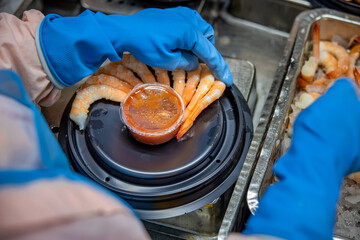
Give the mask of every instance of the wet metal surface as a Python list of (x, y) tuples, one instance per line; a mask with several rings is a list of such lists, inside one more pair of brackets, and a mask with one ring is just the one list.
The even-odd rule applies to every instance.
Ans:
[(213, 25), (218, 36), (216, 46), (218, 49), (224, 56), (241, 59), (245, 59), (251, 62), (255, 65), (256, 72), (258, 100), (255, 112), (253, 118), (255, 128), (259, 121), (260, 113), (263, 107), (266, 97), (268, 94), (278, 65), (282, 58), (285, 45), (288, 37), (288, 33), (283, 32), (244, 20), (235, 18), (230, 15), (224, 10), (221, 14), (221, 18)]

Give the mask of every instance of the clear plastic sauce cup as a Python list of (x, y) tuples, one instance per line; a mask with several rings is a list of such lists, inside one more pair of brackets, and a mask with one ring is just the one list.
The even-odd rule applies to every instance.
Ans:
[(161, 84), (143, 84), (135, 86), (132, 90), (126, 97), (124, 101), (121, 105), (120, 111), (122, 120), (129, 130), (134, 138), (140, 142), (151, 145), (156, 145), (164, 143), (172, 139), (176, 134), (183, 120), (184, 114), (184, 103), (182, 97), (171, 87)]

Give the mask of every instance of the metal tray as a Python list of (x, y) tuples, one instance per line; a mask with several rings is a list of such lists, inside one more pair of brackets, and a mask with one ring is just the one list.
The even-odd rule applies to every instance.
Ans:
[[(272, 113), (271, 121), (267, 130), (267, 134), (262, 143), (262, 147), (258, 154), (257, 164), (247, 192), (247, 203), (252, 215), (256, 211), (260, 197), (268, 185), (273, 182), (272, 168), (274, 161), (278, 159), (281, 155), (281, 142), (284, 133), (286, 117), (288, 113), (295, 94), (296, 86), (296, 81), (306, 56), (309, 51), (308, 44), (311, 40), (311, 30), (314, 23), (318, 23), (321, 30), (321, 34), (320, 39), (329, 41), (334, 34), (338, 35), (348, 40), (355, 34), (360, 32), (360, 18), (349, 14), (327, 9), (316, 9), (301, 13), (295, 20), (292, 32), (296, 32), (295, 42), (291, 54), (287, 60), (288, 66), (284, 74), (278, 74), (274, 82), (282, 82), (282, 86)], [(335, 236), (335, 239), (348, 239), (341, 236)], [(280, 66), (280, 72), (284, 68)]]

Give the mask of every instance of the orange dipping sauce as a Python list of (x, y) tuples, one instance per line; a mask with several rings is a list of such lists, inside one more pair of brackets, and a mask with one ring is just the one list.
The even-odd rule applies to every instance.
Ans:
[(167, 142), (175, 136), (182, 122), (184, 113), (184, 104), (182, 98), (175, 90), (168, 86), (161, 84), (143, 84), (135, 87), (126, 97), (122, 106), (121, 113), (123, 121), (128, 128), (135, 139), (146, 144), (155, 145)]

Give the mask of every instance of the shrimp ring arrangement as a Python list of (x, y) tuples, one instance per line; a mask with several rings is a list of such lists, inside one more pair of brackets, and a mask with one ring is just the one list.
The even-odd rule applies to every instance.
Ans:
[[(192, 71), (175, 70), (170, 72), (166, 70), (149, 67), (138, 61), (131, 55), (125, 54), (121, 62), (113, 62), (105, 65), (87, 79), (70, 100), (63, 113), (59, 129), (58, 139), (73, 169), (109, 189), (121, 197), (133, 207), (141, 219), (161, 219), (178, 216), (198, 209), (211, 202), (231, 188), (237, 179), (244, 164), (253, 134), (251, 111), (245, 98), (235, 85), (225, 89), (225, 84), (215, 79), (206, 65), (200, 63), (199, 68)], [(122, 116), (130, 112), (131, 118), (127, 119), (131, 126), (141, 125), (148, 130), (153, 126), (147, 119), (153, 120), (161, 130), (172, 124), (167, 117), (168, 112), (176, 121), (181, 118), (181, 127), (161, 135), (145, 135), (150, 144), (135, 138), (140, 133), (129, 127)], [(141, 115), (144, 106), (149, 110), (158, 103), (164, 107), (159, 112)], [(164, 92), (158, 95), (151, 89), (164, 89)], [(252, 78), (251, 72), (244, 71), (244, 77)], [(242, 66), (241, 60), (234, 62), (234, 66)], [(244, 68), (252, 69), (250, 65), (244, 63)], [(157, 144), (162, 141), (170, 135), (170, 140)], [(141, 99), (147, 99), (145, 105)], [(178, 105), (182, 111), (178, 114)]]
[[(312, 53), (302, 67), (298, 81), (298, 90), (295, 95), (293, 104), (291, 104), (291, 112), (288, 117), (289, 121), (286, 131), (287, 135), (290, 139), (292, 135), (292, 129), (293, 123), (300, 112), (311, 104), (320, 96), (340, 77), (349, 77), (353, 79), (360, 88), (360, 76), (358, 68), (360, 65), (360, 61), (358, 61), (360, 54), (360, 35), (355, 36), (345, 45), (346, 41), (344, 39), (342, 45), (332, 41), (320, 41), (320, 28), (316, 23), (313, 28), (312, 40), (313, 44)], [(360, 184), (360, 172), (349, 175), (348, 177)]]
[(80, 131), (85, 128), (90, 105), (97, 100), (104, 98), (116, 102), (123, 102), (127, 94), (138, 84), (153, 83), (163, 84), (172, 87), (183, 99), (186, 108), (184, 119), (176, 135), (178, 140), (191, 128), (195, 120), (203, 110), (216, 100), (221, 97), (226, 87), (225, 83), (216, 79), (209, 69), (205, 64), (200, 64), (198, 68), (192, 71), (186, 71), (178, 69), (171, 72), (171, 79), (168, 71), (160, 68), (150, 67), (136, 59), (132, 54), (124, 54), (122, 60), (118, 62), (112, 62), (98, 69), (98, 71), (91, 75), (78, 91), (74, 100), (70, 113), (70, 118), (79, 126)]

